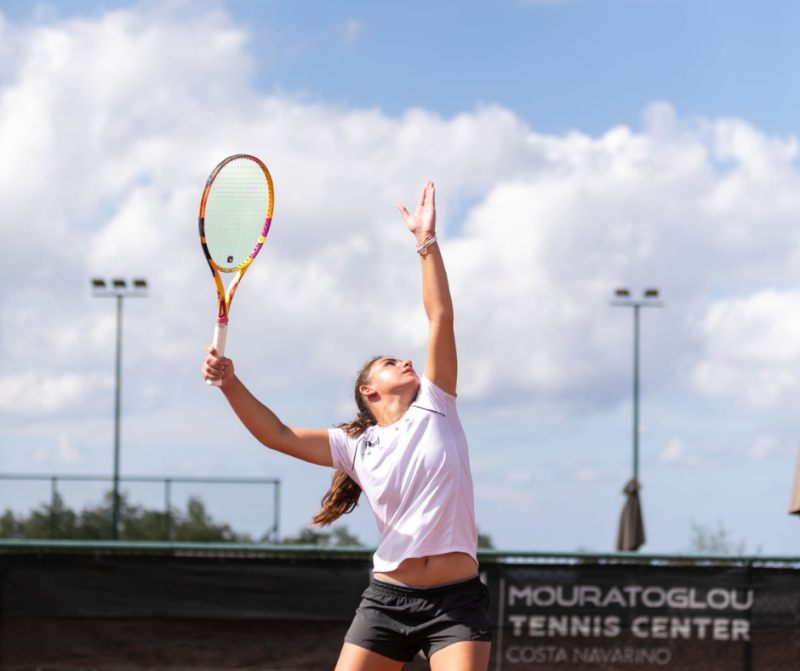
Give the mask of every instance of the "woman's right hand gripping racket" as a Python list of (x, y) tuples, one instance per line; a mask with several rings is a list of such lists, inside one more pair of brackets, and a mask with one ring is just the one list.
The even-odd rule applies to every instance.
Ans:
[[(199, 229), (201, 244), (214, 278), (218, 300), (218, 311), (213, 340), (213, 344), (220, 358), (224, 355), (230, 306), (236, 290), (243, 276), (263, 246), (271, 224), (274, 200), (273, 183), (267, 167), (256, 157), (244, 154), (238, 154), (226, 158), (215, 167), (208, 179), (201, 199), (199, 215)], [(224, 273), (236, 273), (226, 291), (220, 276)], [(221, 384), (209, 380), (208, 384)]]

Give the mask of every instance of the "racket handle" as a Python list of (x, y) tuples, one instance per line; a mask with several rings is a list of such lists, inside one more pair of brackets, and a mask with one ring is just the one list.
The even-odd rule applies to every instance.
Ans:
[[(213, 345), (220, 357), (224, 356), (227, 336), (227, 323), (216, 323), (214, 331), (213, 341)], [(207, 384), (218, 387), (221, 386), (221, 382), (217, 381), (207, 380)]]

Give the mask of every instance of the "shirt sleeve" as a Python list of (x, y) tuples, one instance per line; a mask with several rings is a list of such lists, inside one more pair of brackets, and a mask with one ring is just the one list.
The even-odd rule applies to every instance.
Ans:
[(456, 397), (446, 392), (437, 386), (431, 381), (427, 377), (423, 376), (420, 383), (420, 389), (416, 400), (414, 404), (439, 413), (445, 415), (456, 406)]
[(334, 468), (342, 470), (352, 477), (354, 477), (353, 464), (353, 458), (356, 445), (343, 429), (337, 427), (328, 429), (328, 435), (332, 461)]

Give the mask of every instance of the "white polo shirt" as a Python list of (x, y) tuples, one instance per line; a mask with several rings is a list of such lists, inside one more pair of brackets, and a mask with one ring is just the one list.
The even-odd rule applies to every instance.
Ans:
[(475, 521), (473, 488), (467, 442), (456, 411), (455, 397), (445, 392), (423, 377), (418, 396), (400, 420), (387, 427), (371, 426), (358, 438), (351, 437), (341, 428), (329, 429), (329, 440), (334, 467), (343, 470), (360, 485), (375, 515), (381, 538), (372, 560), (375, 571), (386, 572), (396, 569), (404, 559), (462, 551), (477, 560), (477, 533)]

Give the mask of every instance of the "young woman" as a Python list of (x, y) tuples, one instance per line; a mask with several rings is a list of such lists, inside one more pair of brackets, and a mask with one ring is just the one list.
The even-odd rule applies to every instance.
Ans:
[(485, 671), (488, 667), (491, 639), (488, 614), (488, 592), (478, 578), (477, 536), (467, 442), (456, 412), (457, 357), (453, 325), (453, 309), (444, 265), (435, 235), (435, 190), (432, 182), (426, 184), (414, 214), (401, 205), (399, 210), (416, 241), (422, 268), (423, 303), (429, 322), (428, 353), (422, 380), (409, 361), (383, 356), (369, 360), (356, 379), (355, 397), (359, 413), (354, 421), (325, 431), (289, 427), (250, 394), (234, 373), (233, 363), (210, 347), (202, 369), (205, 379), (220, 381), (225, 398), (250, 432), (267, 447), (313, 463), (336, 468), (333, 483), (313, 521), (325, 525), (354, 508), (363, 489), (375, 515), (380, 531), (380, 541), (374, 556), (373, 574), (346, 637), (335, 671), (396, 671), (421, 651), (430, 659), (431, 670)]

